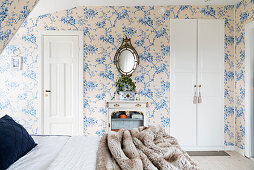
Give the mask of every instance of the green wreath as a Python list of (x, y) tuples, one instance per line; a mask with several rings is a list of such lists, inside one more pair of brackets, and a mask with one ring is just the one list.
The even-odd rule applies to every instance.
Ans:
[(120, 91), (135, 91), (136, 87), (135, 83), (134, 83), (130, 77), (120, 77), (116, 83), (117, 91), (118, 95)]

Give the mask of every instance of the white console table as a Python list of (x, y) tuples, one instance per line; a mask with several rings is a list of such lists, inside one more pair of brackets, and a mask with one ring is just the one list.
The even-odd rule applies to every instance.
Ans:
[[(149, 103), (146, 101), (126, 101), (115, 100), (107, 102), (108, 114), (108, 131), (112, 130), (116, 131), (121, 128), (127, 129), (131, 129), (135, 127), (143, 126), (147, 126), (147, 114), (149, 106)], [(124, 112), (127, 114), (127, 118), (123, 119), (124, 118), (119, 118), (119, 114)], [(140, 117), (138, 118), (132, 118), (132, 115), (137, 115)]]

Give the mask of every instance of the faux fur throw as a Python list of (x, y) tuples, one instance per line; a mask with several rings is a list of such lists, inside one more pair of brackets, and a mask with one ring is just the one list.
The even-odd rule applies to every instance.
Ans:
[(175, 138), (172, 137), (167, 134), (164, 129), (158, 126), (154, 126), (150, 127), (144, 127), (136, 128), (132, 130), (125, 130), (121, 129), (117, 132), (111, 132), (106, 134), (101, 138), (98, 149), (97, 154), (96, 166), (96, 170), (159, 170), (194, 170), (198, 169), (196, 164), (192, 161), (188, 154), (180, 148)]

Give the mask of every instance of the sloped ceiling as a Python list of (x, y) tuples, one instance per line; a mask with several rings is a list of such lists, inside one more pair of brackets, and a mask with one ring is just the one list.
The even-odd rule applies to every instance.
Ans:
[(1, 0), (0, 3), (0, 55), (3, 50), (15, 34), (21, 25), (28, 16), (33, 17), (61, 10), (69, 9), (74, 7), (81, 6), (135, 6), (158, 5), (230, 5), (235, 4), (242, 0), (39, 0)]
[(155, 6), (180, 5), (233, 5), (241, 1), (242, 0), (40, 0), (38, 4), (32, 12), (30, 16), (33, 17), (45, 14), (56, 12), (56, 11), (70, 9), (74, 7), (81, 6)]
[(3, 50), (15, 34), (21, 25), (28, 16), (30, 12), (31, 12), (38, 0), (1, 0), (0, 3), (0, 54), (1, 54)]

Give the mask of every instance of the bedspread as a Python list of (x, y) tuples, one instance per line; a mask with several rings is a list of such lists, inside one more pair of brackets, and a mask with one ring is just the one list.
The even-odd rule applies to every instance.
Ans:
[(86, 136), (88, 137), (80, 136), (75, 136), (70, 138), (56, 158), (51, 164), (48, 169), (49, 170), (94, 170), (96, 165), (96, 151), (97, 151), (100, 138), (95, 136)]
[(150, 127), (144, 127), (136, 128), (132, 130), (124, 130), (122, 129), (117, 132), (111, 132), (103, 136), (100, 141), (99, 146), (97, 153), (96, 169), (99, 170), (144, 170), (155, 170), (159, 169), (164, 170), (194, 170), (198, 169), (197, 165), (191, 159), (187, 153), (180, 148), (176, 139), (167, 134), (164, 129), (158, 126), (154, 126)]

